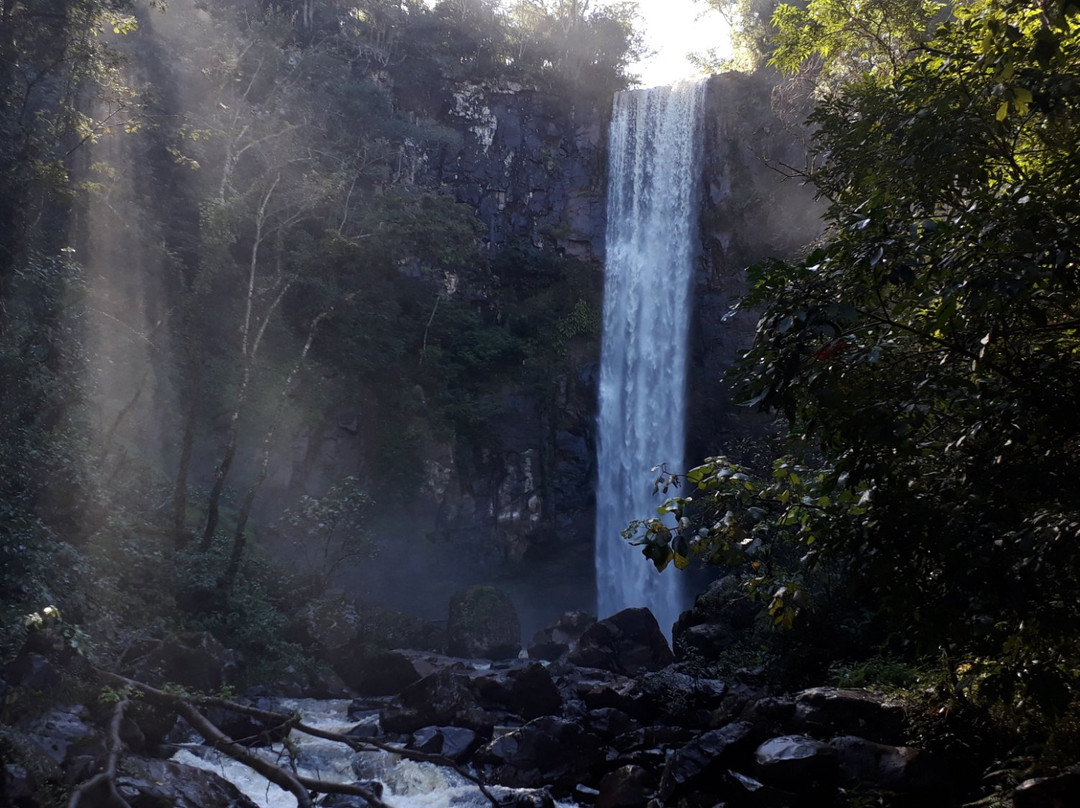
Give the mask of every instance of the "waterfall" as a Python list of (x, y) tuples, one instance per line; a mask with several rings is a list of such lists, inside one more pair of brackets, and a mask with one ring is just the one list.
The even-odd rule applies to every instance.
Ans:
[(648, 606), (667, 636), (685, 603), (680, 578), (674, 569), (659, 574), (637, 549), (620, 537), (630, 520), (653, 517), (662, 498), (652, 493), (655, 465), (666, 462), (671, 471), (683, 471), (685, 432), (684, 399), (693, 266), (698, 240), (697, 213), (705, 81), (617, 93), (609, 139), (605, 283), (598, 433), (598, 465), (596, 547), (598, 614), (601, 618), (630, 606)]

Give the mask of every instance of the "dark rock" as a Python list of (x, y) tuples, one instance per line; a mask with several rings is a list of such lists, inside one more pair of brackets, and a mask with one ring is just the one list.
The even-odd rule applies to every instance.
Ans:
[(106, 750), (103, 736), (93, 724), (90, 712), (84, 705), (54, 707), (28, 725), (27, 732), (28, 738), (72, 779), (80, 779), (81, 767), (93, 768), (93, 761), (104, 757)]
[(520, 650), (520, 624), (515, 607), (506, 594), (494, 586), (473, 586), (457, 592), (451, 597), (447, 633), (447, 647), (450, 654), (461, 657), (499, 659), (517, 657)]
[(829, 745), (836, 754), (842, 779), (849, 783), (900, 791), (931, 787), (933, 782), (920, 750), (910, 747), (880, 744), (854, 736), (842, 736), (830, 740)]
[(471, 675), (471, 682), (481, 702), (518, 715), (527, 720), (559, 712), (562, 705), (562, 696), (547, 668), (538, 663), (532, 663), (525, 666), (502, 671), (481, 671)]
[(60, 685), (61, 676), (60, 670), (56, 664), (45, 656), (38, 653), (25, 650), (0, 671), (0, 679), (10, 687), (33, 691), (47, 692)]
[(749, 704), (742, 712), (743, 719), (758, 723), (765, 723), (773, 725), (790, 725), (795, 713), (795, 703), (792, 699), (777, 697), (766, 697)]
[(741, 805), (746, 804), (751, 805), (755, 808), (789, 808), (800, 803), (798, 797), (793, 793), (772, 787), (764, 784), (752, 777), (733, 770), (727, 772), (722, 781), (722, 788), (726, 796), (730, 796), (734, 804)]
[(133, 758), (125, 760), (125, 773), (117, 778), (116, 784), (118, 792), (134, 808), (258, 808), (232, 784), (213, 772), (166, 760)]
[(655, 671), (673, 662), (672, 652), (653, 614), (647, 608), (632, 608), (624, 610), (596, 623), (584, 632), (578, 642), (578, 646), (569, 656), (570, 661), (578, 665), (600, 668), (620, 673), (635, 673), (640, 670)]
[(599, 796), (599, 790), (579, 783), (575, 787), (571, 796), (574, 802), (580, 805), (594, 805)]
[(361, 739), (368, 738), (377, 738), (381, 733), (377, 720), (373, 722), (363, 722), (356, 725), (349, 729), (346, 733), (348, 737)]
[(674, 753), (665, 765), (660, 786), (660, 796), (665, 801), (706, 784), (737, 763), (740, 757), (749, 753), (756, 739), (753, 725), (745, 722), (734, 722), (722, 728), (703, 733)]
[(38, 785), (25, 767), (14, 763), (5, 763), (3, 773), (0, 777), (0, 799), (5, 800), (4, 805), (21, 806), (33, 806), (37, 804), (34, 798)]
[(381, 711), (380, 722), (385, 731), (409, 734), (426, 726), (439, 725), (463, 726), (479, 731), (488, 732), (499, 717), (482, 709), (466, 674), (448, 670), (442, 670), (427, 676), (404, 689), (400, 695), (400, 704), (388, 706)]
[(781, 788), (802, 792), (817, 790), (833, 786), (837, 782), (838, 769), (836, 753), (828, 744), (805, 736), (789, 735), (770, 739), (757, 748), (754, 755), (757, 771), (762, 782)]
[(620, 736), (638, 729), (638, 723), (624, 712), (612, 707), (607, 707), (588, 711), (583, 718), (584, 725), (591, 731), (603, 738), (610, 739)]
[(518, 789), (497, 797), (498, 803), (501, 808), (555, 808), (556, 804), (553, 796), (544, 789)]
[(654, 794), (657, 786), (656, 776), (642, 766), (626, 765), (612, 771), (603, 777), (599, 786), (599, 794), (596, 802), (597, 808), (645, 808)]
[(413, 733), (407, 747), (427, 753), (441, 755), (459, 763), (465, 762), (480, 745), (481, 740), (477, 733), (470, 729), (459, 727), (425, 727)]
[(546, 715), (499, 737), (477, 750), (473, 763), (485, 769), (496, 782), (509, 786), (531, 788), (550, 786), (558, 793), (569, 794), (575, 785), (585, 779), (591, 768), (603, 761), (603, 752), (599, 738), (583, 729), (579, 724)]
[(406, 687), (438, 670), (465, 670), (465, 664), (460, 659), (430, 652), (402, 649), (384, 650), (368, 644), (357, 644), (348, 649), (340, 649), (336, 655), (337, 670), (350, 688), (362, 696), (383, 696), (398, 694)]
[(320, 667), (311, 673), (308, 680), (308, 686), (303, 697), (318, 699), (339, 699), (350, 698), (357, 694), (345, 682), (337, 672), (331, 669)]
[[(370, 802), (362, 797), (354, 795), (328, 794), (318, 803), (321, 808), (369, 808)], [(366, 789), (376, 797), (382, 798), (384, 787), (380, 781), (375, 780), (354, 781), (353, 785), (360, 786)]]
[(726, 576), (710, 584), (708, 590), (696, 598), (694, 606), (681, 614), (672, 629), (673, 649), (676, 659), (713, 659), (742, 639), (753, 626), (757, 616), (762, 610), (762, 604), (747, 597), (741, 582), (734, 576)]
[(816, 687), (796, 694), (793, 726), (801, 732), (824, 737), (841, 734), (854, 735), (880, 743), (894, 744), (902, 741), (905, 713), (901, 706), (891, 702), (882, 694), (860, 689), (843, 689), (831, 687)]
[(1080, 767), (1073, 767), (1056, 776), (1032, 778), (1021, 783), (1013, 792), (1013, 808), (1071, 808), (1080, 804)]
[(224, 647), (216, 638), (205, 632), (184, 632), (166, 635), (138, 657), (127, 662), (131, 677), (152, 685), (159, 686), (168, 683), (174, 683), (195, 691), (206, 693), (217, 691), (226, 686), (240, 685), (241, 675), (241, 662), (239, 656), (233, 651)]
[(380, 696), (400, 693), (404, 688), (423, 678), (413, 661), (403, 652), (393, 650), (389, 651), (381, 651), (374, 647), (366, 645), (358, 645), (349, 650), (353, 653), (341, 653), (337, 654), (336, 669), (346, 684), (362, 696)]
[(700, 729), (707, 729), (714, 726), (712, 712), (722, 706), (728, 689), (725, 683), (717, 679), (694, 677), (669, 667), (660, 671), (640, 677), (639, 709), (656, 716), (656, 720), (664, 723)]
[(657, 749), (680, 748), (689, 743), (695, 736), (694, 731), (686, 727), (658, 725), (639, 728), (616, 736), (611, 742), (612, 747), (616, 750), (623, 753), (645, 750)]
[(265, 747), (282, 740), (287, 736), (289, 730), (280, 726), (270, 725), (249, 715), (219, 708), (205, 710), (206, 717), (228, 736), (241, 745), (248, 747)]
[(580, 611), (570, 611), (564, 613), (552, 624), (537, 632), (528, 648), (528, 653), (531, 658), (553, 661), (564, 655), (573, 649), (581, 635), (596, 622), (596, 617), (588, 612)]

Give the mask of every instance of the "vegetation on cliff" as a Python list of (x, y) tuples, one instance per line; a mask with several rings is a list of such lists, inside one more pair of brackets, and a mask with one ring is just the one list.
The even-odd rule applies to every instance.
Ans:
[[(345, 557), (370, 553), (373, 513), (386, 519), (433, 481), (422, 454), (425, 442), (449, 445), (470, 463), (496, 446), (492, 426), (510, 386), (547, 401), (572, 363), (571, 344), (595, 339), (599, 276), (594, 267), (555, 251), (552, 233), (493, 243), (474, 209), (440, 187), (440, 161), (453, 159), (466, 131), (446, 124), (463, 88), (505, 86), (558, 95), (589, 108), (627, 83), (626, 67), (638, 46), (630, 7), (565, 4), (306, 2), (137, 3), (126, 0), (6, 0), (0, 9), (0, 619), (5, 658), (23, 638), (22, 616), (55, 604), (69, 621), (93, 629), (103, 653), (123, 647), (129, 629), (153, 631), (172, 624), (209, 628), (262, 659), (289, 653), (277, 630), (312, 580), (326, 583)], [(362, 459), (270, 504), (260, 498), (283, 456), (304, 470), (317, 461), (327, 421), (355, 435), (363, 419)], [(286, 553), (299, 541), (303, 582), (270, 564), (253, 536), (273, 538), (275, 530)], [(293, 438), (306, 430), (312, 449), (297, 459)]]

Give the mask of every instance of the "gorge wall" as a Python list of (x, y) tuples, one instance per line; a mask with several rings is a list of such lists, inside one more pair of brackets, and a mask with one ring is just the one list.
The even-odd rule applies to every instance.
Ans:
[[(523, 586), (519, 601), (541, 598), (550, 614), (562, 608), (593, 608), (591, 550), (594, 519), (596, 389), (600, 336), (594, 332), (571, 341), (569, 365), (540, 387), (505, 386), (493, 429), (481, 446), (467, 439), (438, 439), (426, 429), (422, 447), (426, 479), (417, 502), (393, 518), (392, 531), (432, 541), (427, 557), (442, 560), (407, 563), (366, 583), (391, 600), (411, 575), (420, 574), (447, 593), (464, 580), (509, 576), (512, 587)], [(701, 252), (695, 274), (690, 352), (687, 462), (721, 451), (732, 452), (761, 426), (755, 415), (735, 405), (722, 377), (752, 337), (756, 316), (747, 311), (728, 318), (729, 307), (745, 289), (744, 267), (767, 256), (792, 253), (819, 233), (818, 210), (808, 189), (784, 175), (784, 167), (805, 165), (805, 132), (778, 119), (771, 105), (772, 82), (768, 77), (728, 74), (709, 80), (706, 97), (704, 175), (701, 205)], [(443, 97), (438, 120), (461, 135), (457, 144), (419, 157), (418, 181), (443, 186), (477, 212), (492, 251), (523, 242), (532, 248), (576, 259), (573, 268), (596, 291), (604, 254), (604, 189), (609, 109), (512, 84), (469, 84), (451, 88)], [(461, 288), (455, 292), (481, 305), (499, 308), (501, 290)], [(334, 446), (353, 441), (356, 464), (364, 466), (362, 434), (337, 426)], [(588, 304), (598, 311), (601, 303), (595, 291)]]

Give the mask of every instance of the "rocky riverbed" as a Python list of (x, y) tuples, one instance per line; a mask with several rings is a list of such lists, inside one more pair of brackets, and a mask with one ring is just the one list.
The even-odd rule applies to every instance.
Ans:
[[(724, 681), (704, 674), (700, 665), (676, 659), (656, 622), (645, 609), (630, 609), (600, 621), (582, 613), (565, 614), (537, 635), (529, 649), (514, 654), (511, 619), (479, 620), (473, 613), (471, 630), (455, 626), (457, 640), (473, 649), (500, 648), (502, 658), (458, 657), (423, 648), (396, 648), (335, 657), (334, 671), (249, 688), (231, 703), (253, 712), (230, 711), (228, 703), (202, 703), (202, 712), (225, 735), (261, 759), (312, 780), (356, 785), (391, 806), (594, 805), (600, 808), (647, 808), (651, 806), (757, 806), (957, 805), (967, 777), (958, 760), (905, 742), (912, 736), (905, 704), (870, 690), (818, 687), (787, 694), (767, 691), (749, 670)], [(296, 799), (213, 747), (173, 712), (131, 693), (108, 689), (114, 704), (69, 703), (62, 696), (64, 680), (93, 676), (78, 656), (53, 653), (38, 640), (5, 668), (4, 805), (35, 808), (56, 804), (65, 792), (78, 794), (70, 804), (187, 808), (291, 806)], [(238, 659), (206, 635), (171, 635), (133, 652), (123, 673), (155, 686), (178, 682), (172, 693), (217, 692), (238, 674)], [(1067, 773), (1027, 782), (1011, 795), (1017, 807), (1076, 805), (1076, 775)], [(115, 798), (105, 789), (77, 790), (107, 769), (113, 756)], [(313, 804), (328, 806), (365, 805), (357, 795), (323, 794)], [(297, 730), (299, 722), (352, 740), (318, 739)], [(253, 714), (260, 710), (296, 718), (277, 727)], [(116, 698), (131, 698), (131, 705), (109, 729)]]

